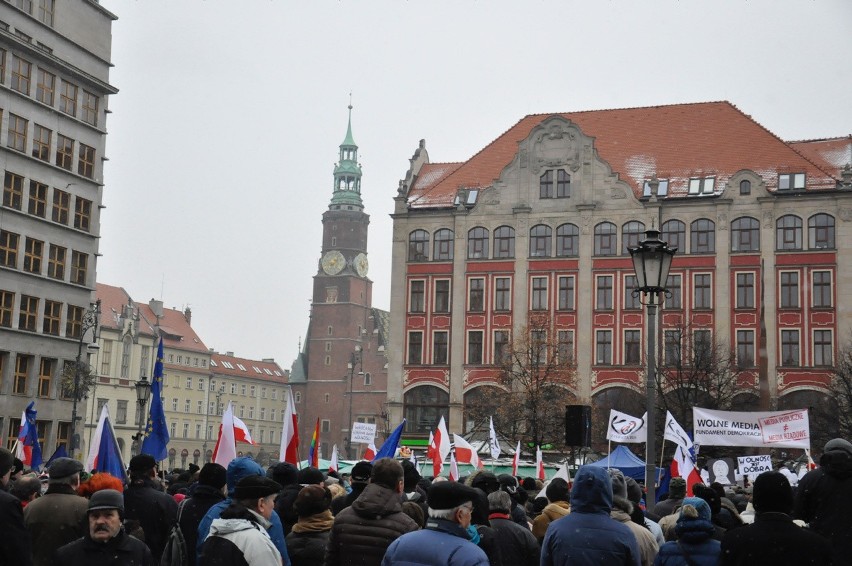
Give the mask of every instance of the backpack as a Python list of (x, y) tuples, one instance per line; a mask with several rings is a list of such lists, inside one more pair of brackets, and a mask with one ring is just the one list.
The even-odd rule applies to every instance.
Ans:
[(169, 533), (166, 542), (163, 553), (159, 561), (160, 566), (189, 566), (188, 552), (185, 538), (180, 528), (180, 520), (186, 499), (179, 503), (176, 523)]

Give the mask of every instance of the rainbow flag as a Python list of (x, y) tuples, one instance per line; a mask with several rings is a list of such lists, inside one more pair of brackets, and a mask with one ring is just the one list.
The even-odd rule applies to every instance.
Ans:
[(317, 419), (315, 427), (311, 440), (309, 452), (309, 465), (312, 467), (319, 468), (320, 434), (320, 420), (318, 417)]

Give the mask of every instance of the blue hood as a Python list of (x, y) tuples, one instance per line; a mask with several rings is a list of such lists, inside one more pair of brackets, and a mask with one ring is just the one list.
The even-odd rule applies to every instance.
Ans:
[(237, 483), (244, 478), (253, 475), (265, 476), (265, 472), (262, 467), (249, 457), (238, 457), (231, 461), (228, 466), (226, 475), (228, 492), (230, 498), (233, 494)]
[(613, 496), (611, 482), (606, 468), (585, 465), (579, 468), (575, 476), (570, 498), (571, 512), (590, 513), (601, 513), (610, 514), (612, 507)]

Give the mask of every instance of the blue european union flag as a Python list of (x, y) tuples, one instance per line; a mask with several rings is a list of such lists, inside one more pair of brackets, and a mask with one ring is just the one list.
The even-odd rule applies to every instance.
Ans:
[(399, 426), (395, 429), (383, 444), (374, 457), (373, 461), (386, 457), (390, 458), (394, 457), (400, 441), (402, 432), (407, 419), (403, 419)]
[(167, 446), (170, 439), (161, 397), (163, 374), (163, 361), (164, 357), (162, 337), (159, 343), (152, 381), (150, 411), (143, 442), (141, 452), (153, 456), (156, 460), (161, 461), (167, 459)]
[(102, 431), (95, 469), (101, 472), (106, 472), (126, 482), (126, 470), (120, 454), (119, 448), (109, 418), (105, 418)]
[(36, 420), (37, 416), (37, 412), (34, 407), (34, 401), (32, 401), (25, 410), (27, 431), (23, 444), (31, 447), (31, 456), (30, 469), (37, 470), (41, 465), (43, 460), (41, 447), (39, 443), (37, 425)]

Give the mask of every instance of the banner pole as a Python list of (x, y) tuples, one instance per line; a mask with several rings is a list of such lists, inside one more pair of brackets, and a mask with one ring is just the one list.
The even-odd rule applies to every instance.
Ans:
[(607, 470), (609, 471), (610, 468), (611, 458), (609, 458), (609, 455), (610, 457), (612, 453), (611, 444), (611, 440), (608, 440), (608, 459), (607, 458), (608, 463)]

